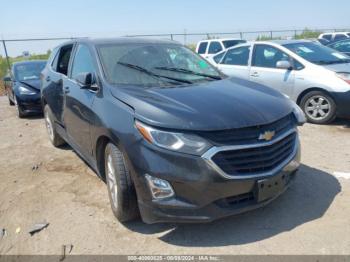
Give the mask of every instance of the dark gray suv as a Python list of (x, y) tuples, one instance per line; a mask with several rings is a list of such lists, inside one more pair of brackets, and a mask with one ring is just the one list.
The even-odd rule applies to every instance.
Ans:
[(54, 50), (42, 75), (42, 98), (46, 124), (50, 140), (56, 147), (66, 142), (106, 181), (113, 213), (121, 221), (128, 221), (140, 215), (145, 223), (166, 222), (198, 222), (209, 221), (259, 207), (270, 202), (286, 189), (295, 175), (299, 166), (300, 150), (297, 127), (305, 122), (304, 115), (294, 103), (279, 93), (265, 86), (239, 79), (226, 77), (200, 57), (182, 45), (169, 41), (159, 41), (129, 38), (114, 39), (84, 39), (65, 43)]

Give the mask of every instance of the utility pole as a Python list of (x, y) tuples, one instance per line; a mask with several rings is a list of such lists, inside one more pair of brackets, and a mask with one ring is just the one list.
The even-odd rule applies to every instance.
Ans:
[(12, 74), (11, 67), (8, 54), (6, 46), (6, 44), (5, 40), (2, 40), (3, 45), (6, 58), (8, 67), (10, 74), (11, 78), (13, 77)]

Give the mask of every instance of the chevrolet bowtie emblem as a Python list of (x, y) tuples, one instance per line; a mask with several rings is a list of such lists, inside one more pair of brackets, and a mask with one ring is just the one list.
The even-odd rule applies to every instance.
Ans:
[(261, 140), (270, 141), (275, 135), (275, 131), (267, 131), (262, 134), (260, 134), (258, 139)]

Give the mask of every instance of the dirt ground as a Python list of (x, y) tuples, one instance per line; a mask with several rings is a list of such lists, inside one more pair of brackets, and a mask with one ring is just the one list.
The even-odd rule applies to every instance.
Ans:
[[(8, 106), (6, 97), (0, 97), (0, 229), (5, 228), (8, 234), (0, 240), (0, 254), (60, 254), (62, 245), (73, 244), (72, 254), (217, 254), (350, 254), (350, 122), (339, 122), (331, 126), (306, 125), (300, 129), (302, 144), (302, 167), (296, 180), (289, 190), (275, 201), (264, 208), (209, 224), (183, 225), (165, 224), (147, 225), (139, 221), (123, 225), (114, 218), (109, 205), (106, 186), (68, 146), (61, 149), (54, 148), (49, 142), (42, 118), (18, 119), (15, 113), (15, 108)], [(31, 237), (28, 232), (32, 225), (46, 220), (50, 226)]]

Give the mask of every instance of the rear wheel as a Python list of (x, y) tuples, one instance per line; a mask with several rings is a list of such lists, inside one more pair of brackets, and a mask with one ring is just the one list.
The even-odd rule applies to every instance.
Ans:
[(336, 105), (333, 99), (326, 93), (322, 91), (313, 91), (308, 93), (302, 98), (301, 102), (301, 106), (309, 122), (317, 124), (326, 124), (332, 122), (336, 117)]
[(108, 193), (110, 200), (111, 207), (114, 214), (117, 219), (122, 222), (126, 222), (134, 219), (138, 217), (138, 207), (135, 189), (128, 169), (122, 152), (113, 144), (109, 143), (106, 147), (105, 152), (105, 174), (107, 185)]
[(65, 144), (65, 142), (64, 140), (57, 132), (54, 125), (53, 116), (50, 107), (47, 105), (45, 105), (44, 110), (44, 115), (45, 123), (48, 135), (51, 142), (55, 147)]

